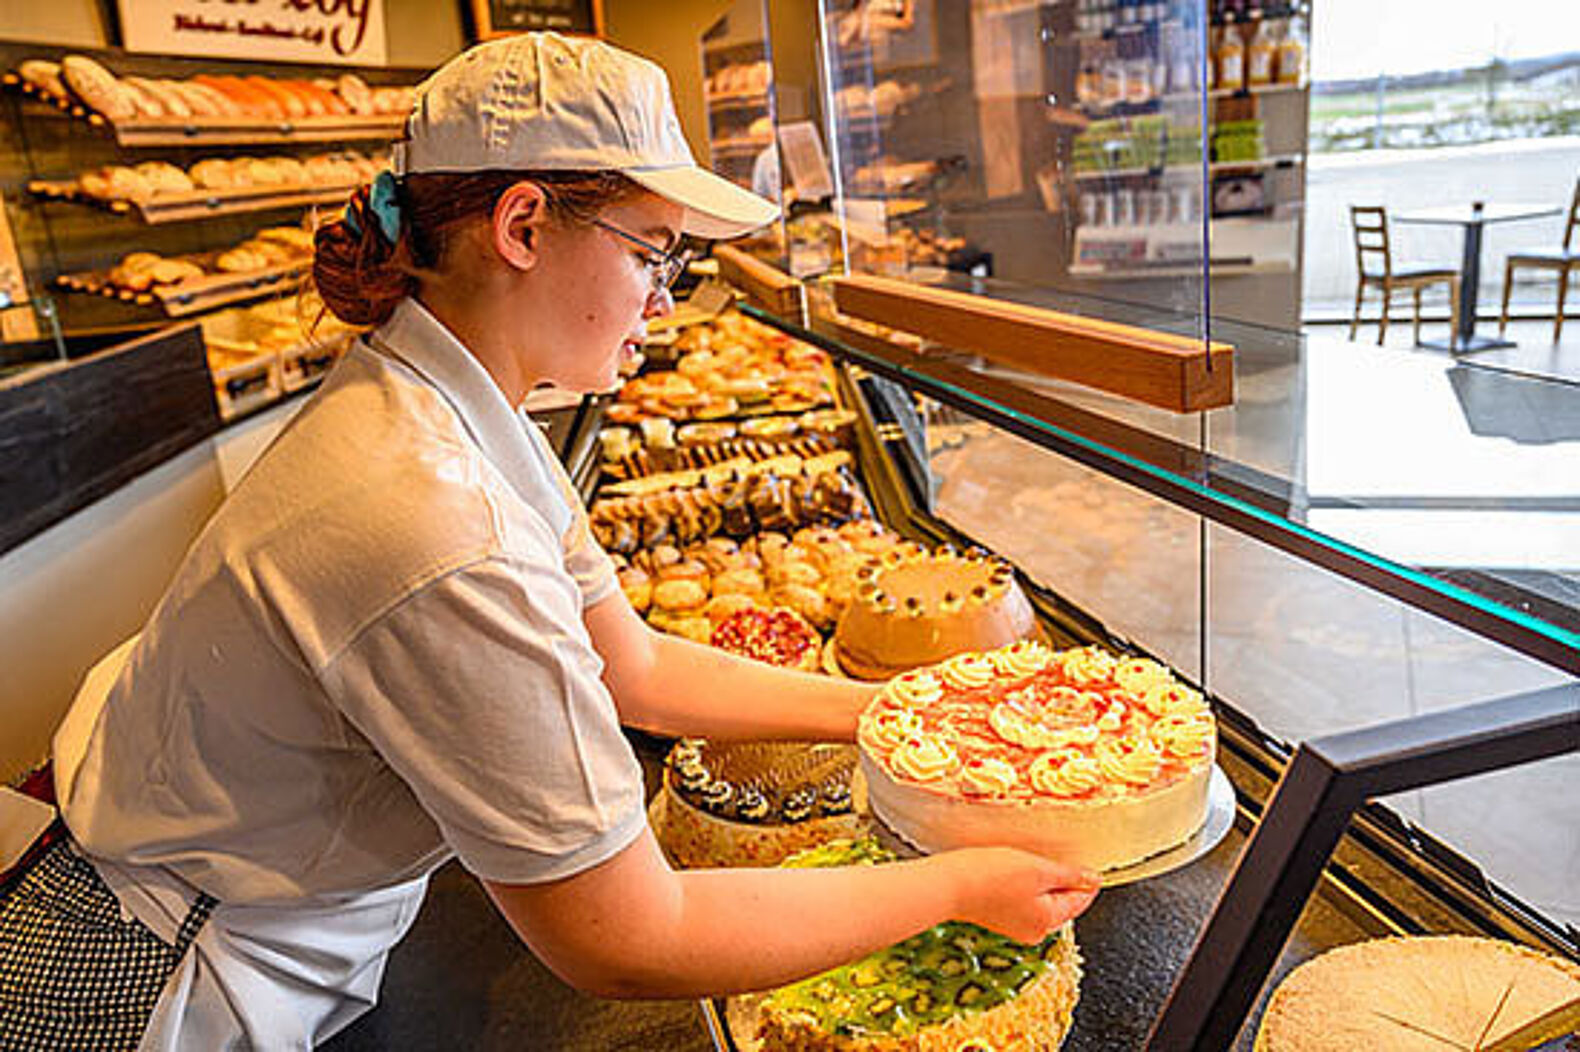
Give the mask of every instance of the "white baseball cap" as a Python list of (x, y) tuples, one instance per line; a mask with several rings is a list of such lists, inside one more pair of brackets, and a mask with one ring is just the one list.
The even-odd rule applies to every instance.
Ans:
[(509, 36), (471, 48), (440, 68), (419, 86), (404, 138), (393, 147), (394, 174), (512, 169), (618, 171), (653, 192), (685, 208), (684, 233), (718, 239), (739, 236), (775, 220), (778, 206), (697, 165), (676, 118), (666, 73), (653, 62), (594, 39), (540, 32)]

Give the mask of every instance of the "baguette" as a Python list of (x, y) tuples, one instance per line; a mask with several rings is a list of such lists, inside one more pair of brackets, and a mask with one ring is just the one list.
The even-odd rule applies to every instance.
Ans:
[(189, 168), (188, 175), (199, 188), (216, 190), (231, 189), (239, 185), (230, 160), (221, 158), (207, 158), (196, 162)]
[(281, 116), (293, 120), (303, 118), (308, 114), (305, 102), (281, 83), (258, 75), (250, 75), (245, 78), (245, 83), (273, 101)]
[(63, 100), (69, 99), (70, 94), (62, 77), (61, 65), (51, 61), (34, 59), (23, 61), (18, 68), (18, 72), (23, 81), (51, 95)]
[(278, 119), (285, 118), (284, 108), (267, 93), (235, 76), (219, 76), (203, 74), (194, 78), (195, 82), (223, 94), (244, 116)]
[(174, 119), (184, 119), (192, 116), (193, 112), (180, 92), (173, 89), (169, 83), (136, 76), (122, 77), (123, 83), (157, 102), (163, 112), (163, 116)]
[(373, 93), (364, 80), (355, 74), (349, 73), (340, 76), (336, 82), (336, 90), (354, 115), (370, 115), (375, 113)]
[(160, 120), (166, 117), (167, 111), (159, 99), (153, 94), (145, 90), (130, 79), (124, 79), (121, 83), (122, 89), (132, 101), (138, 118)]
[(131, 95), (113, 74), (89, 57), (75, 54), (65, 56), (61, 64), (62, 77), (71, 92), (92, 108), (111, 120), (126, 120), (137, 116), (137, 106)]
[(166, 81), (173, 90), (178, 92), (196, 117), (207, 118), (234, 117), (242, 114), (241, 108), (228, 96), (209, 85), (188, 81)]
[(334, 81), (315, 80), (294, 82), (298, 89), (311, 95), (318, 100), (324, 114), (335, 116), (349, 115), (351, 111), (344, 100), (334, 92)]

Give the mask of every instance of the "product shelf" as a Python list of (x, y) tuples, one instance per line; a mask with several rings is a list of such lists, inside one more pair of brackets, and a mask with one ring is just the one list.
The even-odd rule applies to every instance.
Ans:
[(257, 270), (231, 274), (211, 274), (172, 285), (152, 288), (140, 292), (118, 287), (110, 282), (107, 271), (95, 271), (63, 274), (56, 278), (56, 285), (64, 290), (95, 295), (141, 306), (156, 307), (165, 317), (178, 318), (201, 313), (218, 307), (236, 304), (292, 289), (306, 273), (310, 261), (304, 259)]
[(354, 185), (284, 187), (280, 186), (238, 188), (230, 190), (201, 190), (186, 194), (162, 194), (145, 201), (97, 198), (82, 192), (74, 181), (37, 180), (28, 184), (29, 191), (42, 199), (72, 202), (131, 217), (148, 226), (287, 208), (341, 204), (354, 189)]
[(284, 122), (265, 118), (230, 118), (201, 120), (137, 120), (113, 121), (73, 100), (65, 99), (22, 80), (17, 74), (10, 72), (0, 75), (0, 84), (49, 105), (73, 118), (109, 132), (120, 147), (140, 147), (277, 144), (393, 139), (402, 129), (405, 119), (399, 115), (325, 116)]

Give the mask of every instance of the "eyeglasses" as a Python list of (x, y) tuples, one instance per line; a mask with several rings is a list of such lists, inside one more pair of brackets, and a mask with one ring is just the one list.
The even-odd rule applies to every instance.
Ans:
[(653, 282), (655, 291), (671, 287), (685, 269), (693, 254), (689, 248), (681, 247), (668, 251), (599, 219), (593, 218), (592, 224), (647, 251), (642, 260)]

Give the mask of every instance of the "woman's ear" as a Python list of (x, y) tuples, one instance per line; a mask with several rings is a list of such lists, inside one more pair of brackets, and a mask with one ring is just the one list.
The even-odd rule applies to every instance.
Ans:
[(535, 265), (537, 259), (538, 229), (545, 223), (547, 215), (547, 200), (541, 187), (532, 181), (523, 181), (513, 185), (502, 194), (493, 212), (492, 237), (495, 250), (504, 261), (516, 268), (526, 270)]

